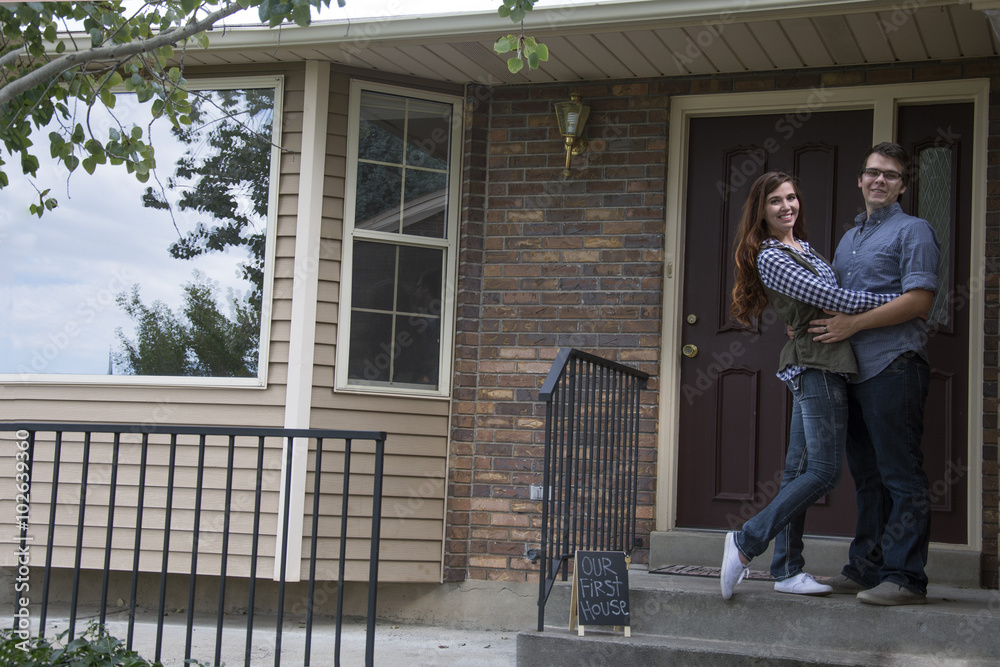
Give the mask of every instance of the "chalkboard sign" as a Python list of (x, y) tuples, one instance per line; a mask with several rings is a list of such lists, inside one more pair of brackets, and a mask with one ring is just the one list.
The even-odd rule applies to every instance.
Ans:
[(630, 560), (624, 552), (598, 551), (576, 551), (575, 558), (570, 619), (570, 631), (577, 625), (581, 637), (587, 625), (621, 626), (625, 628), (625, 636), (630, 636), (628, 565)]

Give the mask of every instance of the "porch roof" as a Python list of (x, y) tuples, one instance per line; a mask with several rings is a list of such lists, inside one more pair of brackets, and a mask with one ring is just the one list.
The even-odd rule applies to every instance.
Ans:
[(537, 8), (528, 14), (524, 31), (549, 47), (551, 59), (538, 70), (511, 74), (506, 68), (506, 57), (493, 52), (495, 39), (518, 28), (493, 12), (316, 22), (307, 28), (287, 26), (270, 30), (256, 26), (235, 26), (213, 32), (209, 49), (187, 49), (186, 64), (220, 65), (318, 59), (349, 66), (461, 84), (474, 83), (497, 85), (732, 73), (837, 66), (857, 66), (988, 57), (1000, 55), (1000, 0), (801, 0), (794, 2), (774, 0), (639, 0)]

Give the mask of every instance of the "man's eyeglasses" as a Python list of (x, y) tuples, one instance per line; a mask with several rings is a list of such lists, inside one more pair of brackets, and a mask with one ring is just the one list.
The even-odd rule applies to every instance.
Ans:
[(862, 171), (864, 176), (873, 180), (877, 179), (881, 174), (887, 182), (895, 182), (901, 180), (902, 176), (899, 172), (891, 170), (883, 170), (872, 168), (867, 168)]

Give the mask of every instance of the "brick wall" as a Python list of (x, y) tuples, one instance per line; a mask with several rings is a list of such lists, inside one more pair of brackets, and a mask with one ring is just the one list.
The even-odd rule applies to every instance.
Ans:
[[(992, 77), (987, 238), (984, 415), (984, 515), (983, 582), (997, 586), (997, 331), (1000, 284), (1000, 84), (1000, 67), (993, 61), (854, 69), (810, 70), (747, 75), (471, 89), (467, 105), (466, 160), (460, 266), (459, 306), (445, 579), (533, 580), (538, 570), (524, 556), (525, 548), (539, 544), (540, 508), (529, 499), (529, 485), (541, 483), (540, 448), (543, 411), (536, 394), (559, 347), (578, 347), (639, 368), (653, 376), (643, 397), (642, 452), (638, 533), (646, 546), (653, 523), (663, 255), (666, 143), (670, 96), (677, 95), (872, 84), (971, 77)], [(565, 158), (552, 104), (567, 98), (577, 92), (592, 109), (584, 134), (590, 143), (585, 155), (574, 156), (570, 178), (561, 177)], [(641, 548), (633, 556), (642, 563), (647, 553)]]

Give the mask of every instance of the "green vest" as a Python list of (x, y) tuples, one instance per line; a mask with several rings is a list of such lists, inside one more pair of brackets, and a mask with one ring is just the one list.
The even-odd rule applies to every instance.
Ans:
[[(814, 334), (808, 332), (810, 320), (829, 317), (822, 309), (797, 300), (764, 286), (764, 290), (772, 306), (782, 321), (794, 329), (794, 339), (788, 341), (782, 349), (779, 359), (779, 373), (791, 366), (800, 366), (847, 374), (852, 378), (858, 371), (856, 360), (848, 340), (844, 340), (833, 343), (823, 343), (813, 341)], [(783, 244), (780, 248), (785, 251), (798, 263), (818, 275), (817, 271), (808, 261)], [(823, 261), (829, 264), (824, 258), (815, 253)]]

